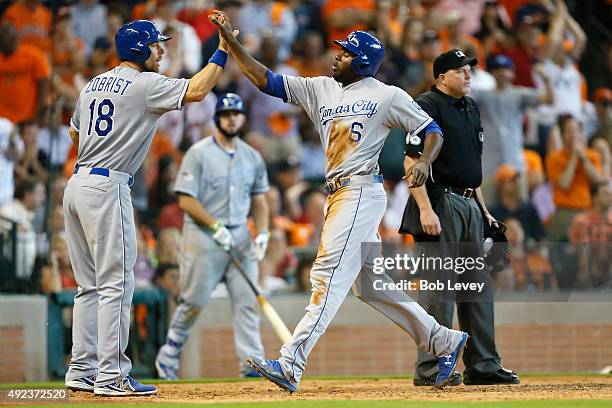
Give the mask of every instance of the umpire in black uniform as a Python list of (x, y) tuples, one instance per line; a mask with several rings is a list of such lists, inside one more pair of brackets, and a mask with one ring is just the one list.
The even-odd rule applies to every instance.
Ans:
[[(477, 62), (475, 58), (469, 58), (460, 50), (454, 49), (440, 55), (435, 59), (433, 69), (436, 83), (431, 90), (419, 96), (416, 101), (434, 120), (441, 128), (443, 135), (438, 142), (442, 144), (439, 154), (433, 163), (423, 162), (422, 154), (425, 144), (422, 134), (407, 137), (405, 167), (410, 181), (414, 167), (431, 165), (425, 185), (416, 188), (412, 187), (421, 183), (411, 183), (411, 195), (405, 211), (400, 232), (413, 234), (417, 243), (428, 243), (419, 245), (427, 256), (460, 256), (483, 257), (483, 236), (485, 223), (491, 225), (497, 221), (488, 213), (480, 188), (482, 177), (481, 159), (484, 135), (476, 102), (466, 95), (470, 92), (471, 69)], [(462, 358), (466, 368), (463, 379), (465, 385), (484, 384), (519, 384), (519, 378), (513, 371), (504, 369), (495, 345), (494, 328), (494, 310), (490, 271), (486, 268), (474, 269), (461, 274), (454, 270), (421, 271), (421, 279), (431, 281), (436, 278), (445, 284), (449, 280), (454, 283), (467, 281), (484, 283), (484, 290), (480, 293), (463, 296), (454, 292), (421, 291), (419, 298), (420, 304), (444, 326), (452, 327), (455, 300), (460, 328), (471, 335)], [(430, 385), (434, 383), (438, 368), (436, 359), (419, 350), (416, 366), (414, 385)], [(450, 384), (459, 385), (461, 381), (460, 373), (456, 373)]]

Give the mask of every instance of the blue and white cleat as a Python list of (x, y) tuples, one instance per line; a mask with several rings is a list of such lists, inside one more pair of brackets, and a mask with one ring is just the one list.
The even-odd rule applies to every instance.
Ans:
[(253, 368), (249, 372), (242, 374), (242, 377), (245, 378), (259, 378), (263, 377), (257, 370)]
[(103, 386), (94, 388), (94, 394), (100, 396), (145, 396), (157, 394), (157, 387), (153, 385), (143, 385), (128, 375), (128, 376), (113, 383)]
[(94, 392), (95, 374), (79, 378), (73, 380), (69, 380), (65, 381), (65, 387), (73, 391)]
[(178, 376), (176, 368), (171, 367), (166, 365), (162, 363), (156, 357), (155, 364), (155, 365), (157, 372), (159, 378), (165, 380), (177, 380)]
[(466, 343), (469, 337), (467, 333), (463, 332), (461, 340), (459, 344), (455, 350), (449, 355), (438, 358), (439, 366), (439, 371), (435, 381), (435, 387), (441, 389), (445, 387), (449, 382), (466, 345)]
[(289, 392), (292, 393), (297, 391), (297, 387), (289, 382), (286, 378), (278, 360), (265, 360), (251, 356), (247, 358), (247, 362), (259, 373), (265, 378), (274, 383), (280, 388)]

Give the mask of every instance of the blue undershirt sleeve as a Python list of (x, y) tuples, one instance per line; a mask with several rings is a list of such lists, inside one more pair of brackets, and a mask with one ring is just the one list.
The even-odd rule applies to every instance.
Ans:
[(267, 74), (267, 83), (265, 87), (262, 91), (267, 94), (276, 97), (281, 98), (285, 103), (288, 100), (286, 90), (284, 84), (283, 75), (275, 73), (268, 69)]

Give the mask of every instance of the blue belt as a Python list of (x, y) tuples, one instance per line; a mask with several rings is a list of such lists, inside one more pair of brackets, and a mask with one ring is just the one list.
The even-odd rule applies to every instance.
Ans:
[(357, 176), (342, 177), (338, 177), (325, 183), (325, 191), (329, 194), (333, 193), (339, 189), (351, 185), (355, 185), (375, 183), (383, 183), (383, 175), (355, 175)]
[[(101, 168), (95, 167), (91, 169), (89, 174), (99, 175), (101, 176), (110, 177), (110, 170), (106, 168)], [(132, 186), (133, 182), (133, 178), (131, 175), (128, 180), (128, 186)], [(75, 166), (75, 170), (74, 174), (77, 174), (80, 167), (78, 164)]]

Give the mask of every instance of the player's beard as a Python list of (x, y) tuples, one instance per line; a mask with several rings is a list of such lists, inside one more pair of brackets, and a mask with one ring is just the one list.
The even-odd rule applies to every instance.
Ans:
[(150, 67), (146, 64), (142, 64), (141, 67), (142, 65), (143, 72), (151, 72), (158, 73), (158, 72), (154, 67)]
[(356, 74), (354, 74), (352, 70), (348, 69), (347, 70), (339, 71), (341, 70), (336, 71), (332, 76), (336, 81), (344, 85), (351, 84), (349, 83), (355, 82), (356, 78), (357, 78)]
[(219, 130), (222, 135), (229, 139), (232, 139), (238, 136), (241, 136), (241, 132), (242, 128), (238, 128), (235, 132), (229, 132), (219, 127)]
[(141, 64), (142, 71), (145, 72), (150, 72), (159, 73), (159, 70), (157, 64), (159, 63), (155, 60), (150, 59)]

